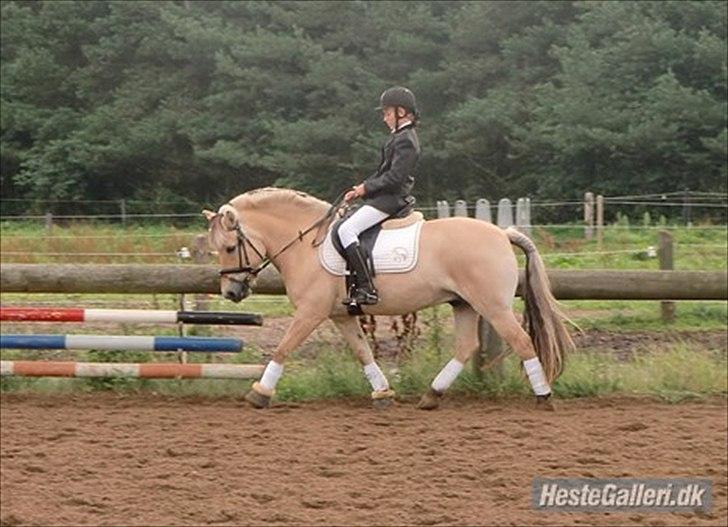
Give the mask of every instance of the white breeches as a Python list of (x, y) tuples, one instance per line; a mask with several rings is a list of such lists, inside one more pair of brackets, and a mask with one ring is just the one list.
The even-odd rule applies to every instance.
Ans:
[(389, 215), (369, 205), (365, 205), (360, 208), (345, 221), (341, 225), (338, 230), (338, 235), (343, 247), (346, 248), (351, 244), (359, 241), (358, 237), (360, 233), (377, 224), (389, 217)]

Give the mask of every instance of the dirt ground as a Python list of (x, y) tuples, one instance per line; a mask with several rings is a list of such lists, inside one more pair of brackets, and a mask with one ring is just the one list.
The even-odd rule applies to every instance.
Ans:
[[(561, 400), (557, 413), (537, 412), (528, 401), (448, 399), (440, 410), (428, 413), (416, 410), (412, 402), (400, 402), (388, 410), (373, 410), (365, 400), (278, 405), (262, 412), (253, 410), (234, 400), (171, 399), (159, 396), (97, 393), (68, 396), (4, 394), (0, 397), (0, 520), (3, 525), (590, 525), (727, 525), (728, 517), (727, 407), (725, 398), (671, 405), (642, 399), (621, 398)], [(698, 477), (713, 480), (713, 509), (708, 513), (545, 513), (530, 509), (531, 480), (536, 477), (634, 477), (653, 478)]]

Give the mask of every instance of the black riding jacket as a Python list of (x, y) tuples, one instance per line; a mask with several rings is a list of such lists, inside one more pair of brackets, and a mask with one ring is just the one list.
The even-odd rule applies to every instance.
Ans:
[(364, 180), (365, 194), (362, 202), (390, 215), (397, 215), (401, 216), (410, 211), (414, 205), (415, 199), (411, 194), (414, 183), (414, 173), (420, 154), (420, 148), (417, 135), (413, 123), (403, 127), (391, 135), (381, 149), (381, 160), (377, 171)]

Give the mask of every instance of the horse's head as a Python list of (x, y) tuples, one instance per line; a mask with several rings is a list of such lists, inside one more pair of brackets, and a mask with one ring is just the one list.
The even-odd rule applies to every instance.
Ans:
[(221, 293), (225, 298), (234, 302), (239, 302), (249, 295), (258, 273), (267, 260), (264, 245), (252, 230), (248, 230), (243, 226), (240, 215), (236, 208), (229, 204), (224, 204), (217, 213), (207, 210), (203, 210), (203, 215), (207, 218), (209, 225), (209, 241), (212, 248), (217, 251), (219, 262), (222, 268), (220, 272), (221, 280)]

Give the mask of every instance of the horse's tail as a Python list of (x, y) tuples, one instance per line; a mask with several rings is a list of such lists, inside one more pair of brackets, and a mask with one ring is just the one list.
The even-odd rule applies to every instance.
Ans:
[(548, 382), (551, 383), (562, 373), (567, 352), (574, 349), (574, 344), (566, 328), (564, 321), (568, 321), (567, 317), (559, 311), (558, 303), (551, 291), (550, 284), (543, 261), (535, 245), (531, 239), (511, 226), (505, 230), (511, 243), (517, 246), (524, 251), (526, 258), (525, 279), (522, 285), (522, 295), (525, 304), (524, 317), (524, 327), (531, 337), (537, 355), (544, 369)]

